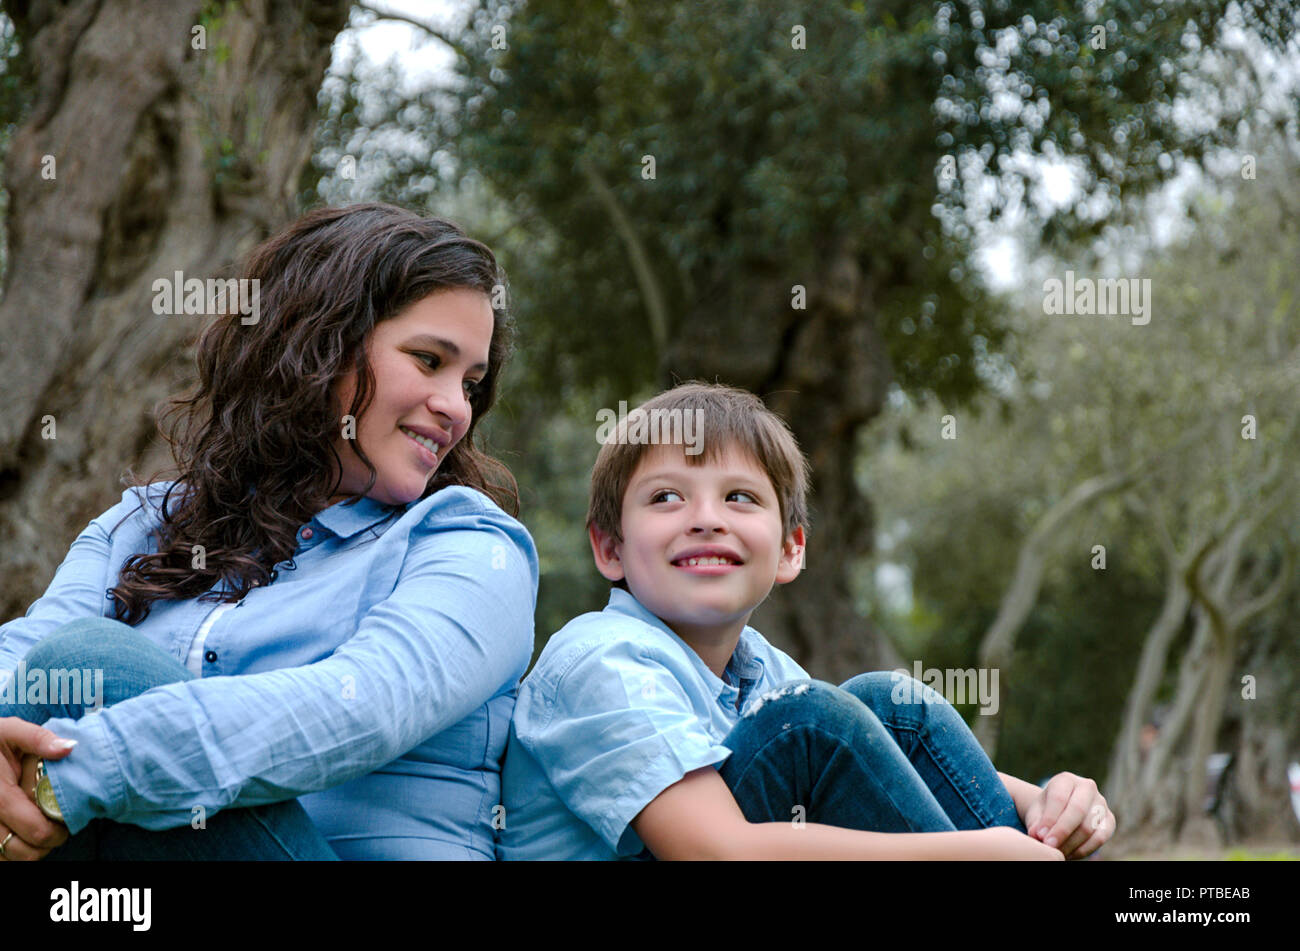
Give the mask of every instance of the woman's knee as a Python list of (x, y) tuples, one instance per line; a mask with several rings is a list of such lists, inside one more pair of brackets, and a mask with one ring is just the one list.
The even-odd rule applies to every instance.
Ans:
[(104, 656), (111, 656), (125, 642), (143, 639), (141, 635), (125, 623), (104, 617), (76, 619), (61, 626), (40, 640), (25, 656), (24, 661), (28, 669), (74, 668), (103, 666), (90, 662)]
[(29, 670), (78, 671), (84, 676), (97, 677), (106, 687), (100, 701), (107, 705), (135, 695), (154, 686), (191, 679), (195, 676), (177, 659), (130, 626), (109, 618), (88, 618), (69, 622), (45, 637), (28, 652), (24, 662)]

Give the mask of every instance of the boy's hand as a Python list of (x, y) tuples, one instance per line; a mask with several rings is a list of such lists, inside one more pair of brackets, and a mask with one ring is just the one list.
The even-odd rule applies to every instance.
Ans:
[(978, 856), (979, 860), (1008, 861), (1063, 861), (1064, 857), (1058, 849), (1048, 847), (1036, 839), (1025, 835), (1017, 829), (1003, 826), (996, 826), (973, 831), (967, 834), (978, 836), (980, 843)]
[(1086, 858), (1110, 838), (1116, 828), (1116, 821), (1094, 780), (1063, 772), (1055, 775), (1026, 808), (1021, 818), (1031, 836), (1060, 850), (1068, 860)]

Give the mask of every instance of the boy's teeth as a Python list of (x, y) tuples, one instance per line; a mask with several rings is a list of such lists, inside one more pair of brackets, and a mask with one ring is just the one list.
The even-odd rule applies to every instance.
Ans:
[(403, 433), (414, 439), (427, 448), (436, 456), (439, 450), (439, 445), (432, 440), (418, 434), (404, 427), (400, 427)]
[(691, 557), (684, 562), (688, 566), (695, 566), (726, 565), (733, 564), (731, 560), (726, 558), (715, 556), (709, 557)]

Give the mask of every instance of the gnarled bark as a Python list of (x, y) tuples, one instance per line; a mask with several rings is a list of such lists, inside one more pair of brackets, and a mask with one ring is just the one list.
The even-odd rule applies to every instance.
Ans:
[[(143, 477), (168, 458), (156, 435), (155, 404), (191, 380), (191, 347), (203, 318), (154, 314), (152, 282), (163, 277), (210, 277), (295, 214), (299, 177), (310, 155), (316, 96), (335, 36), (346, 22), (348, 1), (262, 0), (206, 6), (199, 0), (75, 0), (71, 2), (5, 2), (37, 78), (32, 109), (13, 137), (4, 174), (10, 194), (8, 282), (0, 309), (0, 379), (4, 380), (6, 411), (0, 418), (0, 572), (5, 580), (0, 618), (17, 616), (42, 592), (70, 543), (87, 521), (118, 499), (127, 466)], [(201, 24), (205, 49), (194, 49)]]

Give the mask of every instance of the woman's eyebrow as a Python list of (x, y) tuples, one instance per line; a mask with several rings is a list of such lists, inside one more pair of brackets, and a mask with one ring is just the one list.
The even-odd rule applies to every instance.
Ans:
[[(459, 358), (461, 352), (459, 346), (447, 339), (425, 334), (417, 334), (406, 341), (407, 345), (440, 347), (453, 359)], [(473, 371), (485, 371), (489, 368), (487, 363), (478, 363), (469, 368)]]

